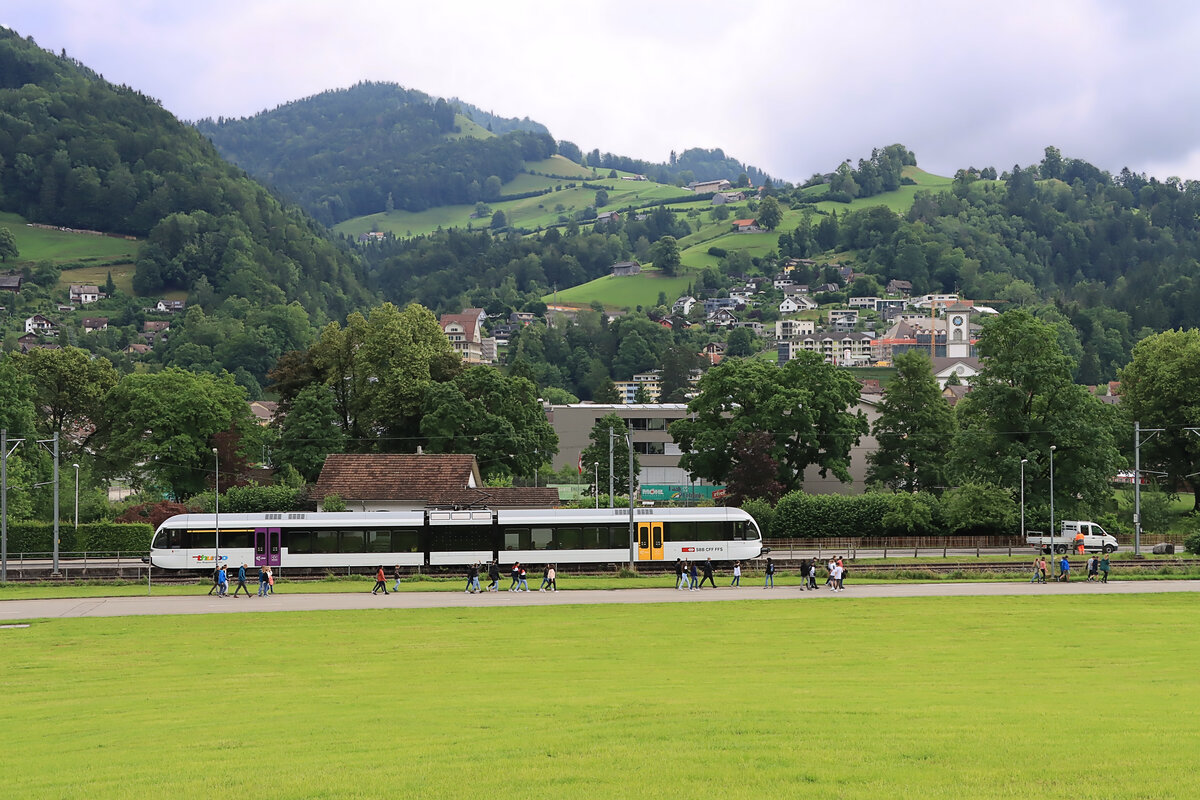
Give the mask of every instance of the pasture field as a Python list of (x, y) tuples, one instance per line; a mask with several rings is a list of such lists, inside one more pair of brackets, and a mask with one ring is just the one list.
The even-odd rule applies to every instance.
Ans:
[(644, 270), (640, 275), (620, 277), (607, 275), (577, 286), (563, 289), (543, 297), (544, 302), (586, 306), (597, 300), (609, 309), (634, 308), (639, 305), (645, 308), (653, 307), (657, 302), (659, 292), (664, 292), (670, 304), (687, 291), (688, 286), (694, 283), (697, 276), (689, 270), (681, 270), (675, 277), (668, 277), (655, 270)]
[(461, 797), (475, 795), (572, 798), (725, 797), (1126, 798), (1197, 796), (1200, 778), (1187, 764), (1200, 724), (1194, 666), (1200, 654), (1200, 622), (1190, 595), (1133, 595), (1104, 597), (852, 599), (626, 606), (521, 607), (41, 620), (24, 629), (0, 629), (0, 722), (7, 731), (4, 792), (7, 796), (117, 798), (218, 796), (239, 790), (276, 798)]
[[(25, 219), (15, 213), (0, 213), (0, 225), (8, 228), (13, 233), (20, 256), (6, 266), (45, 261), (57, 264), (78, 263), (135, 261), (138, 242), (118, 237), (90, 235), (28, 227)], [(103, 285), (103, 276), (99, 282)]]

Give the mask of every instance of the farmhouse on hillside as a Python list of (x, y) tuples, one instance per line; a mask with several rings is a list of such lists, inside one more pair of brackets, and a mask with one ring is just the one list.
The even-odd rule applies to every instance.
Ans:
[(620, 277), (638, 275), (641, 271), (641, 267), (640, 263), (636, 261), (627, 261), (614, 263), (611, 268), (611, 273), (613, 277)]

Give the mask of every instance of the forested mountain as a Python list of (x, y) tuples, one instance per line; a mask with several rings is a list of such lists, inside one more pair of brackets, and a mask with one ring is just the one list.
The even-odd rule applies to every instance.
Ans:
[[(540, 160), (556, 153), (556, 143), (548, 133), (515, 129), (500, 136), (456, 138), (455, 105), (391, 83), (364, 82), (343, 90), (328, 91), (241, 119), (202, 120), (196, 125), (225, 156), (302, 205), (321, 221), (331, 225), (348, 218), (378, 212), (390, 207), (414, 212), (435, 206), (491, 200), (488, 179), (494, 176), (504, 183), (515, 178), (526, 160)], [(515, 127), (520, 121), (505, 121)]]
[[(621, 156), (595, 149), (579, 160), (587, 165), (604, 169), (615, 169), (643, 174), (650, 179), (661, 183), (685, 185), (694, 181), (700, 181), (724, 179), (736, 184), (758, 186), (772, 180), (766, 172), (754, 166), (745, 164), (725, 154), (722, 149), (689, 148), (678, 155), (673, 150), (667, 163), (658, 163)], [(568, 154), (564, 148), (563, 155)]]
[(202, 286), (210, 304), (235, 294), (261, 304), (299, 301), (315, 320), (344, 316), (349, 310), (369, 304), (372, 296), (362, 287), (357, 256), (335, 244), (299, 210), (285, 208), (268, 191), (222, 159), (213, 146), (194, 129), (178, 121), (156, 101), (126, 86), (115, 86), (76, 61), (49, 53), (10, 30), (0, 28), (0, 210), (16, 212), (35, 222), (143, 236), (134, 285), (140, 294)]

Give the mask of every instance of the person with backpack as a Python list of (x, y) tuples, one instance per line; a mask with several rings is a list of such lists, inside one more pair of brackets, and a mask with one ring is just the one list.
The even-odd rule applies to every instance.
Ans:
[(773, 588), (773, 580), (775, 572), (775, 566), (772, 558), (768, 557), (766, 567), (764, 585), (764, 589), (769, 588)]
[(522, 566), (518, 570), (519, 580), (518, 591), (522, 591), (529, 592), (526, 578), (526, 569)]
[(703, 568), (703, 577), (700, 582), (700, 585), (696, 588), (702, 588), (704, 581), (708, 581), (711, 588), (716, 588), (713, 575), (713, 566), (710, 559), (706, 559)]
[(236, 597), (239, 591), (244, 591), (246, 597), (251, 597), (246, 584), (246, 564), (244, 563), (239, 567), (238, 574), (238, 583), (233, 596)]
[(515, 562), (511, 569), (511, 582), (508, 591), (514, 591), (518, 589), (519, 585), (521, 569), (520, 562)]
[(1101, 576), (1100, 583), (1107, 583), (1110, 569), (1110, 562), (1108, 554), (1104, 554), (1099, 564), (1099, 569)]
[(696, 562), (692, 561), (690, 565), (691, 587), (690, 585), (691, 590), (699, 590), (699, 571)]
[(259, 580), (258, 597), (264, 597), (267, 595), (268, 579), (267, 568), (265, 566), (260, 567)]
[(220, 567), (215, 565), (212, 575), (212, 586), (208, 593), (209, 597), (215, 593), (220, 594)]
[(1060, 562), (1060, 575), (1058, 579), (1061, 582), (1069, 582), (1070, 563), (1067, 555), (1064, 554)]
[(228, 581), (226, 567), (222, 564), (218, 569), (218, 597), (224, 597), (228, 596), (228, 589), (227, 591)]
[(500, 574), (497, 560), (493, 559), (488, 568), (489, 584), (487, 588), (489, 592), (497, 592), (500, 578)]

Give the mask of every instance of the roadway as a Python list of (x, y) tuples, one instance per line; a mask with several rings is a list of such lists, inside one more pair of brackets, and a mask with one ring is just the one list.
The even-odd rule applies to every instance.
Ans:
[(681, 591), (671, 589), (565, 590), (554, 593), (504, 591), (471, 595), (453, 592), (394, 592), (387, 595), (372, 595), (369, 591), (329, 594), (286, 593), (264, 598), (242, 596), (219, 599), (202, 594), (187, 596), (90, 598), (0, 601), (0, 622), (49, 618), (208, 614), (332, 610), (459, 608), (464, 607), (550, 606), (591, 604), (689, 603), (749, 600), (846, 602), (850, 600), (924, 597), (1106, 595), (1184, 592), (1200, 593), (1200, 581), (1116, 581), (1104, 584), (1079, 581), (1068, 583), (1033, 584), (1023, 581), (996, 583), (909, 583), (848, 586), (843, 593), (832, 593), (826, 588), (805, 592), (794, 586), (781, 586), (767, 591), (757, 586)]

